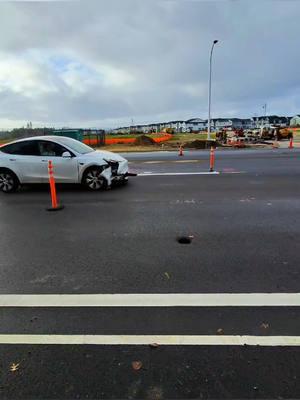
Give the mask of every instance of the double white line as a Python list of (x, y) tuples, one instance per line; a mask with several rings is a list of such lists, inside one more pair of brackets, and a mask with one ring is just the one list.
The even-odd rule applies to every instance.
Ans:
[[(60, 294), (0, 295), (0, 307), (187, 307), (263, 307), (300, 306), (300, 293), (236, 293), (192, 294), (175, 293), (170, 294)], [(69, 344), (78, 345), (149, 345), (155, 343), (159, 345), (189, 345), (222, 346), (226, 345), (239, 346), (245, 345), (278, 346), (300, 346), (300, 336), (274, 336), (220, 335), (52, 335), (44, 334), (40, 335), (30, 334), (5, 334), (0, 336), (0, 344), (65, 345)]]

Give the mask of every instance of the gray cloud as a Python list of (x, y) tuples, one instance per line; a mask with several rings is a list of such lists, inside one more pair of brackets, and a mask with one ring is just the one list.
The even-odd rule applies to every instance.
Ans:
[(262, 113), (262, 104), (267, 102), (270, 113), (291, 115), (300, 112), (300, 88), (298, 68), (300, 57), (298, 42), (300, 31), (300, 3), (296, 1), (212, 1), (208, 2), (183, 0), (166, 1), (130, 0), (95, 1), (49, 2), (18, 2), (0, 3), (0, 126), (13, 126), (28, 120), (38, 123), (53, 125), (115, 126), (129, 122), (132, 117), (138, 122), (196, 116), (205, 117), (207, 113), (207, 87), (209, 50), (213, 39), (220, 39), (214, 54), (213, 87), (213, 116), (249, 116)]

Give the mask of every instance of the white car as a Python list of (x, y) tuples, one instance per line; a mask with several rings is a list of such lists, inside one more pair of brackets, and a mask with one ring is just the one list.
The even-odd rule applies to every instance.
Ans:
[(91, 190), (99, 190), (109, 187), (113, 182), (118, 181), (126, 183), (129, 175), (135, 175), (128, 172), (128, 161), (119, 155), (106, 151), (97, 151), (79, 141), (67, 137), (53, 136), (42, 136), (18, 140), (0, 147), (0, 190), (7, 193), (15, 191), (21, 184), (34, 183), (44, 183), (48, 182), (48, 163), (51, 159), (53, 166), (55, 181), (61, 183), (79, 183), (84, 185)]

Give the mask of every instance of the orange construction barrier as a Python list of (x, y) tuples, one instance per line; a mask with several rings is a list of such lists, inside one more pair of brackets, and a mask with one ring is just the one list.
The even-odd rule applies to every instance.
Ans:
[(48, 211), (56, 211), (61, 210), (65, 207), (63, 206), (58, 204), (57, 199), (56, 189), (54, 175), (53, 170), (53, 166), (52, 161), (48, 161), (48, 165), (49, 181), (50, 187), (51, 199), (52, 207), (47, 208)]
[(289, 145), (289, 149), (293, 149), (294, 148), (293, 143), (293, 137), (291, 137), (290, 140)]
[(214, 171), (215, 156), (214, 152), (214, 148), (212, 147), (211, 146), (210, 153), (210, 167), (209, 171), (212, 172)]
[(182, 156), (184, 155), (183, 150), (182, 144), (181, 146), (180, 144), (179, 150), (179, 154), (177, 155)]
[[(105, 145), (118, 144), (134, 144), (135, 141), (138, 136), (131, 138), (124, 138), (120, 137), (114, 138), (106, 138), (105, 141)], [(149, 136), (153, 139), (155, 143), (159, 143), (167, 141), (171, 139), (173, 135), (169, 134), (164, 134), (160, 136), (154, 135), (146, 135)], [(85, 138), (84, 137), (83, 142), (88, 145), (93, 146), (98, 144), (98, 140), (93, 138)]]

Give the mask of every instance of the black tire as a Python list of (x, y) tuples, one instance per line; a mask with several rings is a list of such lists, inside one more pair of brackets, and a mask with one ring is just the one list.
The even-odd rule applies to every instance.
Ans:
[(122, 185), (124, 186), (128, 184), (129, 183), (129, 179), (128, 178), (124, 178), (121, 182)]
[(107, 181), (101, 174), (103, 170), (104, 169), (98, 166), (94, 166), (96, 167), (91, 167), (86, 170), (83, 175), (82, 182), (82, 184), (90, 190), (92, 191), (96, 191), (103, 190), (107, 188)]
[(128, 178), (123, 178), (123, 179), (115, 181), (112, 182), (112, 186), (115, 187), (121, 187), (127, 185), (129, 181)]
[(16, 175), (11, 171), (7, 169), (0, 169), (0, 190), (4, 193), (11, 193), (15, 192), (18, 188), (20, 184), (20, 183)]

